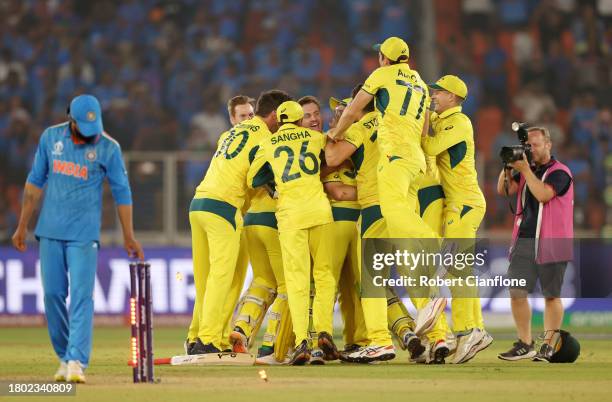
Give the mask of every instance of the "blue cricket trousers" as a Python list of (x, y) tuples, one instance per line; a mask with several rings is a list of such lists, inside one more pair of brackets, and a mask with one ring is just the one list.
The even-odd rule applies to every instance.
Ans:
[[(57, 240), (40, 237), (40, 250), (41, 274), (44, 293), (44, 302), (49, 334), (54, 350), (61, 361), (78, 360), (86, 367), (89, 363), (92, 341), (94, 307), (93, 296), (99, 244), (95, 241), (82, 242)], [(67, 309), (66, 300), (69, 293), (71, 303)]]

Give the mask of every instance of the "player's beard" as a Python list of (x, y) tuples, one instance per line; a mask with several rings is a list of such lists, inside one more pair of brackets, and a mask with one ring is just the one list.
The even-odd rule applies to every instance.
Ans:
[(72, 133), (78, 140), (88, 144), (95, 142), (97, 135), (91, 137), (87, 137), (82, 134), (78, 129), (76, 125), (77, 124), (71, 124), (70, 128)]

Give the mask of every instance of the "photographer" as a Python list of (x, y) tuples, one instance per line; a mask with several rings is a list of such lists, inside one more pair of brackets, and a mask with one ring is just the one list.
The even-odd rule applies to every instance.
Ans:
[[(526, 279), (526, 286), (510, 289), (512, 311), (519, 339), (509, 351), (497, 355), (501, 359), (511, 361), (532, 358), (536, 360), (549, 360), (552, 355), (551, 337), (554, 332), (560, 329), (564, 313), (560, 297), (561, 288), (567, 263), (572, 259), (573, 217), (573, 182), (570, 169), (550, 155), (552, 146), (548, 129), (540, 127), (527, 127), (520, 125), (513, 128), (521, 138), (522, 145), (503, 149), (501, 155), (506, 165), (499, 176), (497, 190), (500, 195), (508, 195), (517, 194), (517, 210), (515, 215), (513, 233), (513, 243), (510, 253), (509, 279)], [(532, 292), (539, 278), (545, 301), (544, 322), (545, 338), (540, 350), (536, 353), (531, 334), (531, 310), (526, 295)], [(517, 172), (512, 174), (512, 168)]]

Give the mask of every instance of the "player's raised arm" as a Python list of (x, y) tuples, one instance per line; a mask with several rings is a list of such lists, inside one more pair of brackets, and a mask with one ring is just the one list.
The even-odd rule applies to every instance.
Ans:
[(343, 112), (342, 115), (338, 121), (336, 127), (330, 130), (328, 134), (330, 138), (335, 140), (343, 137), (344, 133), (361, 115), (364, 108), (374, 99), (373, 95), (361, 89)]

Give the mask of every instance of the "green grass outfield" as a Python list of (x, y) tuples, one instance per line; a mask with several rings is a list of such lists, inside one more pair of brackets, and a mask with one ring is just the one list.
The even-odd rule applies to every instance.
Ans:
[[(129, 328), (117, 328), (97, 328), (94, 334), (94, 345), (92, 361), (87, 373), (87, 385), (78, 385), (76, 397), (0, 397), (2, 401), (14, 400), (43, 401), (96, 401), (113, 402), (136, 401), (311, 401), (433, 401), (439, 400), (448, 401), (595, 401), (612, 400), (612, 337), (610, 331), (605, 334), (592, 333), (579, 338), (582, 346), (581, 356), (576, 364), (552, 364), (528, 362), (504, 362), (497, 359), (496, 354), (512, 345), (509, 336), (498, 336), (492, 346), (465, 365), (426, 366), (407, 363), (407, 356), (403, 351), (392, 363), (377, 365), (349, 365), (336, 363), (325, 366), (287, 367), (266, 367), (270, 382), (265, 383), (258, 376), (259, 367), (181, 367), (157, 366), (156, 374), (162, 381), (158, 384), (133, 384), (127, 363), (129, 352)], [(0, 381), (46, 381), (52, 378), (57, 363), (44, 328), (1, 328), (0, 333)], [(184, 328), (157, 328), (155, 332), (155, 352), (157, 357), (165, 357), (181, 353)]]

